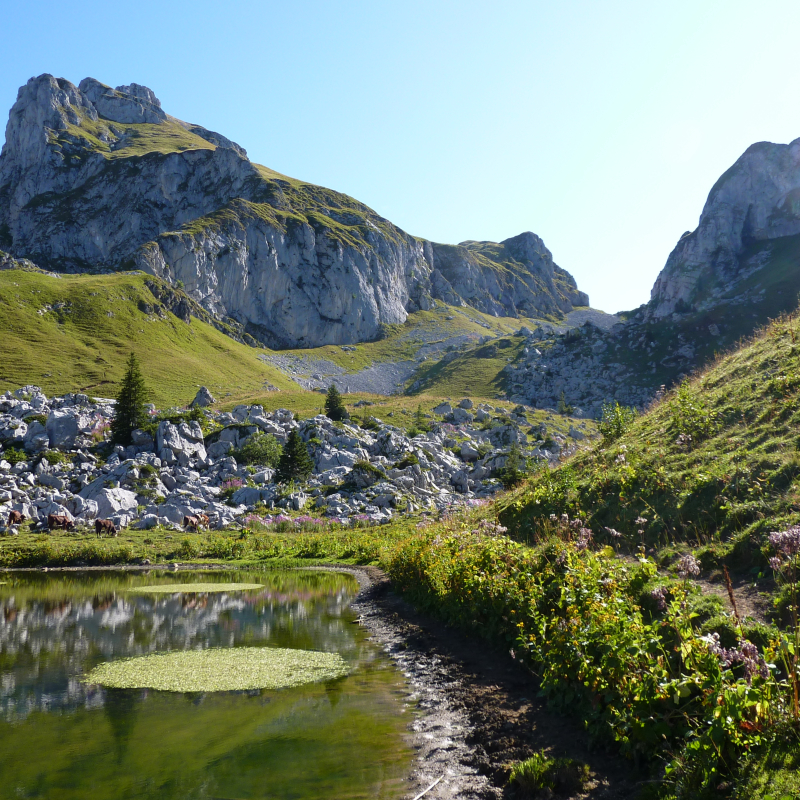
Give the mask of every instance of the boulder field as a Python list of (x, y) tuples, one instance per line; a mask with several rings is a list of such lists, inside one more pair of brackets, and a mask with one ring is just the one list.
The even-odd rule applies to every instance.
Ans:
[[(152, 406), (153, 425), (133, 433), (133, 445), (111, 447), (103, 442), (114, 412), (114, 401), (75, 393), (49, 399), (34, 385), (0, 395), (0, 526), (11, 534), (17, 529), (4, 527), (12, 509), (44, 529), (48, 514), (65, 514), (79, 527), (92, 525), (95, 519), (111, 519), (118, 528), (181, 527), (185, 516), (208, 515), (212, 529), (246, 524), (248, 516), (271, 509), (312, 511), (321, 519), (375, 523), (387, 522), (398, 514), (442, 511), (450, 507), (491, 497), (502, 486), (496, 477), (514, 443), (530, 459), (552, 462), (573, 451), (586, 432), (572, 426), (569, 439), (528, 421), (530, 410), (518, 405), (512, 412), (465, 398), (454, 406), (446, 402), (436, 408), (430, 430), (410, 438), (402, 429), (371, 417), (365, 428), (354, 422), (337, 423), (322, 415), (299, 421), (291, 410), (266, 411), (261, 405), (239, 405), (229, 412), (214, 411), (206, 406), (213, 398), (202, 388), (193, 404), (200, 410), (192, 421), (180, 421), (175, 410), (158, 414)], [(269, 434), (282, 444), (296, 428), (314, 461), (314, 472), (305, 483), (288, 488), (274, 482), (274, 470), (266, 464), (242, 464), (240, 450), (255, 433)]]

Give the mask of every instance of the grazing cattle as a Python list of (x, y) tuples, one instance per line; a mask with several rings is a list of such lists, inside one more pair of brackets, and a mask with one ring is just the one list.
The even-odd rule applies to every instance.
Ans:
[(96, 535), (100, 536), (102, 532), (112, 536), (117, 536), (118, 531), (113, 521), (106, 519), (95, 519), (95, 525)]
[(200, 522), (197, 516), (191, 515), (193, 516), (184, 516), (183, 521), (183, 526), (192, 530), (197, 531), (199, 526)]
[(49, 514), (47, 518), (47, 525), (50, 530), (57, 529), (63, 529), (69, 531), (74, 530), (74, 523), (70, 520), (68, 516), (64, 515)]
[(197, 513), (196, 516), (198, 521), (198, 525), (207, 529), (209, 528), (210, 521), (208, 516), (203, 513)]
[(7, 524), (8, 526), (21, 524), (25, 519), (24, 513), (18, 511), (12, 510), (9, 514)]

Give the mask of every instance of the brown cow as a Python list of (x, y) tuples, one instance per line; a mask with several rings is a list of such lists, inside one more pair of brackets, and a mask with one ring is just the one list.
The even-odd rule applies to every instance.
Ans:
[(106, 519), (95, 519), (95, 525), (96, 535), (101, 535), (101, 533), (107, 533), (112, 536), (117, 536), (118, 531), (113, 521)]
[(183, 521), (183, 526), (197, 532), (200, 522), (197, 516), (184, 516)]
[(70, 520), (68, 516), (64, 515), (49, 514), (47, 518), (47, 525), (50, 530), (57, 529), (63, 529), (69, 531), (74, 530), (74, 523)]
[(198, 520), (198, 525), (202, 527), (203, 525), (207, 530), (209, 527), (210, 521), (208, 516), (203, 513), (197, 513), (196, 516)]
[(11, 510), (9, 514), (7, 524), (8, 526), (20, 524), (25, 520), (25, 516), (22, 512)]

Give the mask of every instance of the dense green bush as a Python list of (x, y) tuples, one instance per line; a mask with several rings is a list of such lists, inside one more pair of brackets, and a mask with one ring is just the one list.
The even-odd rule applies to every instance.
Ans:
[(4, 459), (12, 465), (27, 461), (28, 457), (27, 453), (23, 449), (13, 448), (7, 448), (0, 456), (0, 458)]
[(281, 459), (282, 447), (273, 434), (267, 434), (262, 431), (257, 431), (250, 436), (242, 447), (233, 453), (237, 463), (244, 465), (254, 465), (276, 467)]
[(684, 381), (679, 387), (670, 404), (671, 417), (670, 425), (673, 432), (684, 439), (688, 446), (698, 443), (710, 437), (717, 430), (719, 423), (719, 414), (710, 408), (705, 398), (695, 391), (688, 381)]
[(404, 469), (410, 466), (419, 464), (419, 459), (414, 452), (408, 452), (395, 464), (395, 468), (400, 469)]

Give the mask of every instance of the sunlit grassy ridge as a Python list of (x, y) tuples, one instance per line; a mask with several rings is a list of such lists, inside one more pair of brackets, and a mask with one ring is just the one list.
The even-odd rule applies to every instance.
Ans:
[(124, 370), (124, 361), (132, 350), (139, 358), (156, 405), (187, 404), (202, 384), (215, 391), (263, 392), (265, 381), (281, 388), (297, 387), (278, 370), (257, 359), (258, 350), (239, 343), (209, 325), (193, 318), (189, 325), (165, 310), (162, 317), (152, 311), (159, 305), (145, 283), (153, 278), (140, 274), (53, 277), (37, 273), (12, 270), (0, 272), (0, 329), (2, 336), (0, 367), (0, 389), (5, 390), (32, 383), (40, 385), (48, 394), (80, 390), (96, 396), (114, 396)]
[[(305, 416), (318, 413), (324, 402), (318, 393), (304, 391), (280, 370), (258, 356), (287, 355), (328, 360), (352, 373), (376, 363), (414, 358), (422, 345), (461, 336), (498, 335), (517, 329), (523, 320), (490, 317), (476, 310), (439, 305), (435, 310), (415, 313), (402, 325), (390, 327), (382, 340), (354, 345), (354, 351), (331, 345), (308, 350), (274, 351), (246, 346), (194, 317), (188, 325), (165, 309), (146, 285), (159, 279), (139, 273), (55, 277), (35, 271), (0, 270), (0, 331), (3, 337), (0, 364), (0, 391), (32, 383), (39, 385), (49, 394), (80, 390), (96, 396), (115, 396), (127, 354), (133, 350), (139, 358), (154, 401), (158, 406), (189, 403), (200, 385), (206, 385), (226, 409), (240, 402), (260, 403), (267, 408), (290, 408)], [(503, 387), (495, 378), (508, 356), (484, 363), (491, 368), (484, 381), (479, 369), (470, 367), (464, 381), (437, 381), (434, 391), (413, 400), (379, 398), (365, 393), (346, 395), (349, 406), (362, 399), (389, 404), (385, 412), (413, 408), (420, 402), (427, 412), (445, 396), (496, 397)], [(283, 391), (265, 392), (265, 383)], [(438, 355), (421, 365), (438, 363)]]
[(796, 314), (774, 322), (737, 351), (719, 359), (703, 373), (674, 391), (648, 413), (637, 419), (619, 440), (599, 444), (561, 468), (537, 478), (507, 501), (503, 517), (517, 535), (532, 535), (537, 525), (551, 514), (581, 516), (602, 538), (605, 525), (618, 530), (633, 547), (643, 539), (648, 546), (685, 542), (702, 546), (701, 555), (708, 566), (721, 564), (758, 569), (766, 566), (762, 551), (767, 533), (797, 520), (800, 509), (800, 436), (800, 318)]
[(524, 339), (519, 336), (508, 336), (470, 349), (452, 360), (432, 362), (430, 366), (421, 368), (415, 377), (420, 381), (422, 391), (432, 394), (467, 394), (471, 391), (482, 396), (502, 396), (508, 388), (503, 373), (506, 366), (514, 362), (519, 357), (524, 346)]

